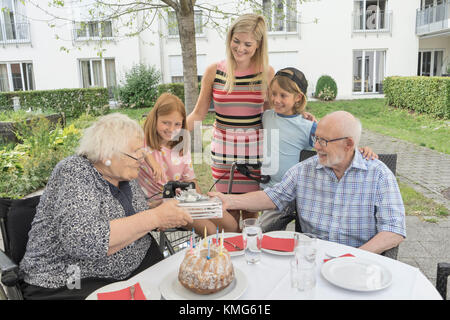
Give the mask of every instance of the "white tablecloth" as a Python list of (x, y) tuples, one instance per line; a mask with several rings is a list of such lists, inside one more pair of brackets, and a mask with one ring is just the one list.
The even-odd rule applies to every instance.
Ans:
[[(290, 287), (289, 261), (293, 256), (282, 256), (263, 252), (260, 263), (251, 266), (246, 263), (244, 255), (232, 257), (233, 265), (246, 275), (248, 282), (248, 287), (240, 299), (257, 300), (265, 299), (278, 300), (314, 298), (312, 299), (371, 299), (443, 299), (430, 281), (423, 275), (419, 269), (398, 261), (362, 250), (326, 241), (318, 240), (319, 248), (317, 254), (317, 284), (312, 296), (305, 296), (304, 293)], [(330, 252), (342, 254), (350, 253), (357, 257), (372, 260), (385, 267), (392, 273), (392, 284), (384, 289), (372, 292), (359, 292), (340, 288), (330, 283), (322, 276), (320, 272), (326, 252)], [(178, 269), (185, 254), (185, 250), (165, 259), (130, 279), (127, 283), (139, 282), (142, 287), (149, 286), (153, 288), (159, 288), (160, 284), (168, 274)]]

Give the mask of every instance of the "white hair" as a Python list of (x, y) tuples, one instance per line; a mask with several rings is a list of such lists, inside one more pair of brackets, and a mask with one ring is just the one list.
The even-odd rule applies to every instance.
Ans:
[(349, 112), (340, 110), (341, 111), (335, 111), (325, 116), (324, 119), (327, 118), (332, 119), (332, 125), (338, 128), (339, 132), (342, 136), (350, 137), (353, 139), (355, 146), (355, 150), (357, 149), (360, 141), (362, 130), (362, 125), (359, 119), (354, 116)]
[(143, 139), (144, 135), (143, 129), (141, 127), (136, 121), (131, 119), (127, 116), (119, 113), (113, 113), (101, 117), (88, 128), (84, 130), (84, 134), (80, 141), (79, 146), (76, 151), (76, 154), (85, 156), (92, 162), (103, 160), (111, 159), (113, 155), (118, 153), (127, 149), (130, 139), (139, 138)]

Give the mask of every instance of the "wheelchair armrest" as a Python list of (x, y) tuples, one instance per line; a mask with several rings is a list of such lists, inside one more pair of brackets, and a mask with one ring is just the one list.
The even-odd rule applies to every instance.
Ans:
[(1, 280), (2, 284), (8, 287), (14, 286), (18, 283), (19, 277), (18, 272), (19, 274), (19, 269), (18, 265), (13, 262), (4, 252), (0, 250), (0, 268)]

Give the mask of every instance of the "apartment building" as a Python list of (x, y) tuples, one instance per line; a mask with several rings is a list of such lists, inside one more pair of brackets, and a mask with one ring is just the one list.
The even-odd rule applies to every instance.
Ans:
[[(318, 78), (325, 74), (332, 76), (338, 84), (338, 99), (383, 94), (382, 81), (385, 77), (394, 75), (405, 76), (421, 75), (426, 76), (442, 76), (450, 73), (450, 0), (321, 0), (304, 2), (294, 6), (295, 0), (261, 0), (261, 7), (267, 18), (269, 31), (269, 62), (276, 70), (290, 65), (303, 71), (309, 81), (308, 95), (312, 94)], [(181, 50), (176, 24), (175, 14), (169, 10), (156, 19), (150, 28), (133, 37), (125, 37), (126, 30), (115, 28), (116, 22), (102, 19), (93, 19), (88, 5), (80, 5), (79, 1), (69, 2), (62, 8), (46, 7), (47, 12), (31, 4), (17, 0), (0, 0), (1, 6), (9, 9), (0, 12), (0, 91), (35, 90), (100, 86), (112, 88), (118, 85), (133, 64), (142, 63), (153, 65), (161, 71), (164, 83), (183, 81)], [(199, 8), (195, 14), (198, 75), (200, 79), (207, 65), (225, 58), (225, 35), (206, 25), (208, 14)], [(48, 12), (67, 18), (49, 25)], [(221, 4), (218, 0), (207, 2)], [(253, 10), (249, 8), (239, 13)]]

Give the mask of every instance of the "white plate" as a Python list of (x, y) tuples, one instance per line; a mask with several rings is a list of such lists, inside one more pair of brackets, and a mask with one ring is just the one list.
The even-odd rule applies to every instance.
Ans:
[(160, 291), (165, 300), (171, 300), (234, 300), (239, 298), (245, 291), (248, 285), (247, 279), (244, 273), (238, 269), (234, 267), (235, 277), (230, 285), (224, 289), (216, 293), (203, 295), (195, 293), (185, 288), (178, 280), (178, 270), (171, 273), (165, 277), (160, 286)]
[[(237, 251), (228, 251), (231, 257), (243, 255), (244, 254), (244, 250), (241, 250)], [(242, 233), (233, 233), (229, 232), (231, 233), (224, 233), (224, 239), (231, 237), (242, 235)], [(207, 239), (210, 238), (215, 239), (216, 237), (216, 235), (211, 235), (207, 237)], [(219, 233), (219, 242), (221, 238), (221, 233)]]
[[(294, 234), (301, 234), (296, 232), (290, 231), (286, 231), (280, 230), (282, 231), (275, 231), (264, 233), (263, 236), (265, 235), (269, 236), (273, 238), (292, 239), (294, 239)], [(277, 255), (294, 255), (294, 251), (289, 252), (283, 251), (271, 250), (262, 248), (261, 250), (267, 253), (269, 253)]]
[[(85, 300), (98, 300), (97, 293), (110, 292), (117, 291), (131, 286), (137, 283), (135, 281), (131, 281), (123, 281), (112, 283), (98, 289), (90, 294)], [(141, 282), (139, 282), (142, 290), (147, 300), (161, 300), (161, 294), (159, 290), (156, 286), (149, 285)]]
[(373, 261), (356, 257), (343, 257), (333, 259), (323, 264), (321, 269), (321, 273), (324, 278), (333, 284), (342, 288), (358, 291), (375, 291), (383, 289), (392, 284), (392, 275), (390, 271), (381, 265)]

